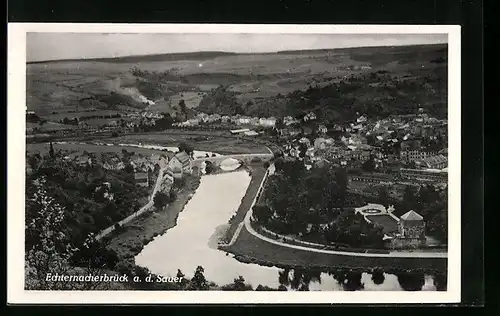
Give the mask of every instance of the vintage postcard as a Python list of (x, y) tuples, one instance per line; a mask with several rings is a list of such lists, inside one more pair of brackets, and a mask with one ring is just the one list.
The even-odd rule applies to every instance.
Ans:
[(460, 205), (460, 26), (397, 25), (389, 26), (348, 25), (74, 24), (8, 24), (8, 303), (50, 304), (100, 303), (459, 303), (461, 282)]

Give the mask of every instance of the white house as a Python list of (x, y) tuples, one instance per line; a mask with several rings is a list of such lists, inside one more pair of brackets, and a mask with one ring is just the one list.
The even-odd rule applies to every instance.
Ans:
[(316, 117), (315, 113), (311, 112), (307, 114), (304, 117), (304, 121), (315, 120), (316, 118)]
[(296, 119), (290, 116), (287, 116), (283, 118), (283, 123), (288, 126), (289, 125), (299, 122)]
[(167, 167), (168, 165), (168, 157), (167, 159), (164, 155), (160, 155), (152, 154), (151, 159), (151, 160), (154, 164), (158, 164), (161, 169), (163, 169)]
[(304, 137), (300, 139), (299, 142), (299, 143), (304, 144), (306, 144), (309, 148), (310, 144), (310, 140), (308, 138)]
[(274, 127), (276, 123), (276, 118), (272, 117), (268, 118), (261, 118), (259, 119), (259, 123), (261, 126), (268, 127)]
[(250, 118), (248, 117), (241, 117), (237, 119), (237, 124), (250, 124)]
[(361, 117), (357, 118), (357, 122), (360, 123), (366, 122), (367, 118), (364, 116), (359, 116)]
[(319, 133), (326, 134), (328, 131), (327, 127), (323, 125), (319, 125), (318, 130)]
[(250, 130), (246, 128), (247, 129), (238, 129), (229, 131), (232, 132), (230, 133), (234, 135), (235, 134), (245, 133), (250, 131)]
[(170, 168), (177, 174), (179, 173), (179, 169), (183, 174), (191, 174), (192, 170), (191, 161), (191, 159), (187, 153), (183, 151), (184, 152), (179, 152), (175, 154), (168, 164), (169, 168)]
[(322, 138), (316, 138), (314, 142), (314, 148), (317, 149), (326, 149), (327, 145), (326, 143), (326, 139)]
[(245, 136), (256, 136), (260, 134), (255, 131), (251, 130), (250, 131), (244, 132)]

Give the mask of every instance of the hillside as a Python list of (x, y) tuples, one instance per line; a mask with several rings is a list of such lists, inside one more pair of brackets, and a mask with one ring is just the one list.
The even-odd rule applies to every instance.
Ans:
[(120, 63), (128, 63), (151, 62), (166, 61), (187, 60), (191, 60), (208, 59), (217, 57), (222, 56), (235, 55), (238, 53), (224, 52), (214, 52), (204, 51), (202, 52), (172, 53), (168, 54), (135, 55), (128, 56), (124, 56), (109, 58), (98, 58), (76, 59), (53, 60), (39, 61), (34, 61), (26, 63), (28, 64), (44, 64), (49, 63), (72, 62), (97, 62)]
[[(27, 107), (46, 120), (69, 112), (76, 113), (94, 109), (121, 112), (148, 108), (154, 111), (174, 113), (180, 100), (186, 98), (186, 102), (191, 109), (201, 104), (200, 110), (211, 112), (282, 116), (296, 114), (306, 110), (321, 108), (334, 120), (356, 110), (378, 112), (379, 105), (387, 112), (411, 110), (420, 105), (445, 115), (447, 83), (447, 45), (418, 45), (420, 46), (370, 47), (309, 51), (289, 51), (261, 54), (241, 54), (218, 52), (205, 52), (124, 57), (109, 59), (41, 62), (27, 64)], [(224, 86), (223, 92), (217, 90), (220, 85)]]

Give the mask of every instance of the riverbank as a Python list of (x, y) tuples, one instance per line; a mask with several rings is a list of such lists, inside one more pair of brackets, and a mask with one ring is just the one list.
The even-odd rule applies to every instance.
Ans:
[(388, 273), (406, 272), (427, 273), (441, 273), (447, 269), (447, 258), (429, 258), (407, 257), (403, 258), (391, 257), (363, 257), (344, 255), (339, 255), (329, 254), (307, 251), (285, 247), (267, 242), (256, 237), (249, 233), (245, 227), (241, 231), (235, 243), (221, 248), (235, 255), (235, 259), (241, 262), (258, 264), (265, 266), (283, 268), (297, 268), (318, 269), (323, 271), (327, 271), (340, 268), (363, 271), (370, 271), (377, 268), (382, 269)]
[(122, 231), (106, 238), (109, 241), (108, 248), (116, 252), (120, 260), (132, 261), (135, 265), (134, 257), (142, 251), (143, 247), (151, 241), (157, 236), (162, 234), (176, 225), (178, 215), (183, 210), (186, 203), (190, 200), (200, 183), (200, 178), (195, 176), (187, 176), (184, 187), (177, 195), (176, 200), (160, 211), (152, 212), (148, 212), (123, 227)]
[(232, 239), (239, 225), (243, 222), (246, 215), (256, 195), (263, 178), (266, 174), (266, 170), (262, 164), (252, 164), (245, 167), (250, 172), (251, 176), (251, 180), (244, 197), (242, 199), (237, 211), (233, 217), (229, 221), (229, 227), (226, 232), (224, 238), (225, 241), (228, 242)]

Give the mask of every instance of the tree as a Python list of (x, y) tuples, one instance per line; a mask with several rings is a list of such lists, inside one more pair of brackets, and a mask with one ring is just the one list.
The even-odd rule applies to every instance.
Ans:
[(346, 276), (346, 282), (344, 282), (343, 286), (344, 290), (349, 291), (355, 291), (360, 290), (364, 288), (364, 285), (361, 280), (362, 276), (362, 273), (360, 272), (349, 271)]
[(129, 163), (125, 165), (124, 170), (126, 172), (130, 174), (134, 173), (134, 171), (135, 171), (133, 166)]
[(64, 290), (95, 289), (96, 284), (90, 285), (86, 283), (72, 282), (52, 282), (47, 280), (47, 275), (69, 275), (77, 273), (70, 265), (70, 259), (77, 250), (69, 241), (63, 229), (66, 210), (51, 197), (48, 194), (46, 190), (46, 178), (40, 178), (28, 184), (31, 188), (27, 189), (26, 218), (26, 235), (25, 244), (26, 248), (25, 259), (25, 288), (29, 290)]
[(235, 278), (233, 283), (222, 287), (223, 290), (236, 291), (251, 291), (252, 289), (253, 288), (249, 285), (245, 284), (245, 279), (241, 276), (237, 277), (239, 278)]
[(285, 285), (281, 284), (278, 288), (278, 291), (288, 291), (287, 287)]
[(213, 162), (208, 161), (204, 162), (206, 163), (205, 168), (205, 173), (207, 174), (211, 174), (215, 169), (215, 168), (212, 163)]
[(375, 145), (376, 139), (376, 137), (374, 135), (370, 134), (371, 135), (366, 135), (367, 144), (371, 146)]
[(170, 199), (169, 195), (163, 192), (157, 192), (154, 197), (154, 205), (157, 209), (161, 209), (169, 203)]
[(181, 99), (178, 104), (180, 109), (182, 113), (186, 113), (187, 108), (186, 107), (185, 101), (182, 99)]
[(385, 277), (382, 270), (380, 269), (376, 269), (372, 272), (372, 276), (371, 278), (374, 284), (378, 285), (382, 284), (385, 280)]
[(258, 205), (254, 205), (253, 210), (253, 215), (259, 222), (264, 224), (269, 222), (273, 214), (273, 211), (266, 205), (256, 204)]
[(190, 283), (190, 290), (208, 290), (209, 286), (207, 281), (203, 273), (204, 273), (204, 269), (202, 266), (198, 266), (195, 271), (195, 273)]
[(385, 206), (387, 206), (389, 203), (389, 195), (388, 191), (386, 187), (380, 187), (378, 191), (378, 199), (379, 203)]
[(375, 169), (375, 163), (373, 159), (374, 158), (370, 158), (370, 159), (364, 162), (361, 167), (363, 171), (369, 172), (373, 172)]
[(284, 125), (283, 119), (279, 118), (278, 118), (275, 123), (275, 127), (278, 131), (284, 128), (285, 128), (285, 123)]
[(194, 148), (190, 145), (184, 142), (181, 142), (178, 147), (180, 153), (181, 152), (185, 152), (189, 155), (190, 155), (194, 152)]
[(176, 275), (176, 277), (180, 279), (180, 282), (183, 287), (187, 282), (187, 279), (186, 281), (185, 276), (179, 268)]
[(335, 181), (338, 187), (338, 194), (339, 202), (341, 206), (344, 206), (347, 195), (348, 183), (347, 173), (345, 168), (339, 168), (335, 173)]
[(408, 185), (407, 185), (404, 190), (403, 199), (403, 206), (405, 210), (412, 210), (416, 208), (417, 206), (417, 191), (414, 186)]
[(54, 158), (55, 155), (53, 145), (51, 141), (50, 143), (49, 154), (51, 158)]
[(425, 283), (425, 278), (424, 274), (420, 273), (400, 272), (402, 273), (396, 273), (397, 278), (399, 283), (404, 290), (407, 291), (420, 291)]
[(308, 149), (307, 145), (303, 143), (302, 142), (299, 146), (299, 157), (304, 158), (306, 155), (306, 153)]
[(436, 287), (437, 291), (446, 291), (447, 285), (447, 277), (446, 273), (436, 273), (438, 274), (434, 275), (433, 282)]

